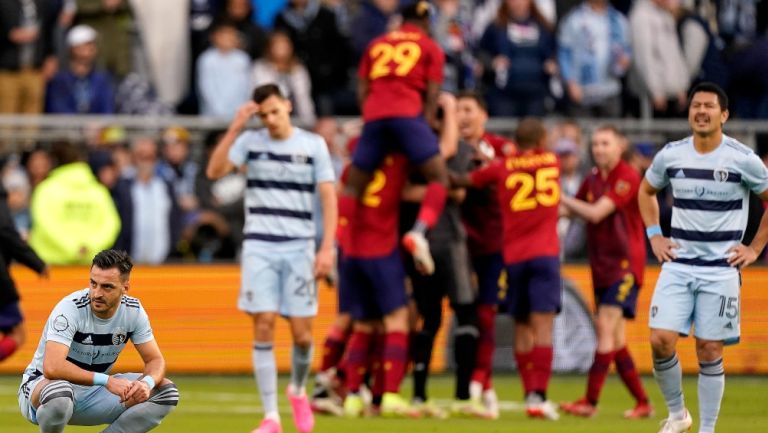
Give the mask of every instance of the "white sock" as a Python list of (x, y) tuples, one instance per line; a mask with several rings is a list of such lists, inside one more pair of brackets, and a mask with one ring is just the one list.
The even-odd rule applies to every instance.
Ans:
[(310, 370), (313, 351), (313, 345), (311, 344), (305, 348), (294, 344), (292, 351), (291, 384), (293, 388), (292, 390), (295, 394), (299, 395), (304, 392)]
[(682, 370), (676, 352), (672, 357), (665, 359), (654, 359), (654, 376), (658, 384), (663, 395), (670, 414), (670, 418), (675, 419), (683, 419), (685, 416), (685, 406), (682, 388)]
[(255, 342), (253, 348), (253, 362), (254, 374), (265, 414), (265, 418), (270, 418), (279, 422), (280, 419), (278, 410), (277, 395), (277, 372), (272, 343), (268, 343)]
[(721, 358), (712, 362), (700, 362), (700, 372), (698, 378), (698, 394), (699, 402), (700, 422), (699, 433), (714, 433), (722, 399), (725, 385), (723, 361)]

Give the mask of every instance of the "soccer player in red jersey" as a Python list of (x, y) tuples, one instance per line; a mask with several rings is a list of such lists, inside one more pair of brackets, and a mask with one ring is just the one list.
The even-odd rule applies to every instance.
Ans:
[(563, 410), (574, 415), (590, 417), (597, 412), (598, 398), (611, 365), (614, 361), (619, 375), (636, 400), (636, 407), (625, 412), (625, 418), (643, 418), (653, 416), (653, 411), (626, 346), (625, 320), (634, 318), (638, 293), (642, 283), (646, 257), (644, 225), (638, 208), (637, 195), (641, 179), (640, 174), (621, 158), (624, 151), (623, 137), (615, 127), (609, 125), (597, 128), (592, 137), (592, 153), (595, 165), (590, 174), (583, 182), (575, 198), (563, 196), (561, 200), (566, 211), (587, 220), (587, 239), (595, 299), (597, 305), (596, 326), (598, 344), (593, 364), (589, 372), (586, 396), (578, 401), (561, 405)]
[(424, 234), (438, 219), (446, 200), (448, 179), (444, 160), (440, 153), (437, 138), (429, 126), (435, 123), (439, 91), (443, 78), (444, 54), (438, 45), (428, 35), (430, 23), (431, 7), (428, 1), (419, 0), (402, 10), (403, 23), (400, 27), (373, 40), (367, 48), (361, 60), (358, 73), (358, 91), (365, 123), (339, 203), (340, 232), (347, 230), (343, 223), (356, 218), (356, 211), (375, 170), (380, 166), (386, 155), (396, 152), (404, 154), (411, 164), (417, 165), (429, 183), (426, 196), (414, 228), (404, 236), (403, 243), (413, 256), (418, 268), (424, 273), (431, 274), (434, 266)]
[(541, 121), (534, 118), (524, 118), (515, 132), (518, 151), (502, 160), (497, 160), (467, 176), (452, 179), (457, 186), (482, 188), (492, 185), (496, 186), (497, 198), (503, 214), (503, 256), (509, 288), (505, 302), (515, 321), (515, 354), (526, 397), (526, 411), (531, 418), (559, 419), (556, 406), (545, 398), (552, 369), (552, 338), (554, 317), (561, 309), (562, 287), (560, 275), (559, 243), (556, 229), (560, 199), (559, 162), (555, 154), (544, 149), (546, 142), (546, 131)]
[[(495, 347), (495, 319), (504, 265), (502, 254), (502, 239), (498, 235), (502, 230), (502, 218), (501, 209), (496, 199), (496, 191), (492, 187), (483, 189), (467, 189), (466, 197), (462, 205), (462, 217), (467, 234), (467, 244), (478, 285), (478, 302), (477, 311), (479, 332), (475, 365), (470, 386), (470, 395), (473, 402), (482, 402), (491, 418), (499, 418), (498, 400), (491, 381), (493, 355)], [(483, 167), (507, 154), (514, 152), (515, 146), (510, 140), (487, 132), (485, 128), (488, 118), (487, 106), (481, 95), (473, 91), (464, 91), (457, 96), (458, 119), (460, 137), (474, 149), (473, 164), (475, 168)]]

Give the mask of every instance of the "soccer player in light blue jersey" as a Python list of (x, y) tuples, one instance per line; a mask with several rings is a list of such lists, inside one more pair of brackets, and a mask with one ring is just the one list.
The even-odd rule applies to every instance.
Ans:
[[(104, 433), (144, 433), (156, 427), (178, 403), (179, 395), (176, 385), (166, 378), (164, 358), (154, 338), (147, 314), (138, 299), (126, 295), (130, 285), (129, 277), (133, 264), (127, 253), (115, 250), (104, 250), (94, 257), (90, 272), (90, 287), (63, 297), (50, 314), (32, 361), (24, 372), (18, 395), (22, 415), (40, 428), (40, 433), (61, 433), (67, 425), (96, 425), (109, 424)], [(132, 342), (145, 364), (143, 373), (108, 374), (128, 341)]]
[[(312, 358), (311, 322), (317, 311), (316, 279), (330, 273), (334, 260), (334, 237), (337, 221), (337, 205), (335, 191), (335, 176), (326, 143), (320, 136), (293, 126), (290, 119), (291, 103), (273, 83), (255, 88), (251, 101), (242, 106), (212, 154), (207, 167), (207, 177), (214, 179), (224, 176), (236, 168), (246, 167), (247, 187), (245, 198), (245, 220), (240, 293), (238, 307), (252, 317), (255, 331), (253, 354), (254, 371), (266, 417), (254, 432), (261, 433), (280, 433), (282, 429), (277, 404), (277, 373), (273, 349), (274, 327), (278, 314), (288, 319), (293, 337), (292, 373), (287, 392), (292, 407), (294, 421), (299, 433), (308, 433), (313, 429), (314, 420), (305, 389)], [(319, 194), (323, 218), (323, 239), (315, 254), (314, 194)], [(258, 115), (265, 128), (257, 130), (243, 130), (253, 115)]]
[[(724, 389), (723, 346), (738, 343), (740, 332), (740, 269), (754, 262), (768, 241), (768, 213), (763, 214), (757, 234), (748, 246), (741, 243), (747, 223), (750, 190), (768, 201), (768, 171), (759, 157), (749, 148), (723, 133), (723, 126), (728, 118), (728, 100), (723, 90), (712, 83), (701, 83), (690, 92), (688, 120), (693, 134), (685, 139), (667, 144), (655, 157), (642, 182), (638, 196), (639, 206), (654, 255), (663, 265), (652, 299), (649, 322), (654, 365), (654, 374), (669, 409), (669, 416), (662, 425), (660, 433), (679, 433), (689, 430), (693, 422), (685, 404), (682, 389), (682, 371), (675, 349), (679, 335), (689, 335), (692, 324), (699, 364), (698, 393), (700, 418), (699, 433), (714, 433)], [(669, 238), (663, 235), (659, 225), (659, 210), (655, 195), (668, 185), (671, 189), (674, 200)]]

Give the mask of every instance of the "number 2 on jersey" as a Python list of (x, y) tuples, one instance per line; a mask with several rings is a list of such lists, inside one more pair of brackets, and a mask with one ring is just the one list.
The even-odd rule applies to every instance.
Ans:
[(381, 203), (382, 198), (377, 195), (386, 185), (386, 174), (381, 170), (376, 170), (372, 179), (367, 186), (362, 199), (363, 205), (374, 208), (378, 207)]
[(394, 75), (399, 76), (405, 76), (414, 68), (421, 55), (421, 49), (419, 45), (413, 42), (406, 41), (393, 44), (385, 42), (376, 43), (370, 50), (370, 55), (373, 60), (373, 64), (368, 78), (372, 80), (392, 74), (392, 68), (391, 63), (394, 62)]
[(506, 188), (511, 190), (519, 186), (510, 203), (511, 210), (516, 212), (521, 211), (531, 210), (535, 208), (539, 205), (547, 207), (554, 206), (559, 203), (560, 195), (560, 187), (558, 181), (559, 169), (555, 167), (540, 168), (535, 172), (535, 176), (524, 172), (519, 172), (509, 175), (506, 180)]

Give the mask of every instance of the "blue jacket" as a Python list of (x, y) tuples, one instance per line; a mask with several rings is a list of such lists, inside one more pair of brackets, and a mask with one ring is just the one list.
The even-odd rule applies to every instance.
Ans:
[(82, 79), (74, 75), (69, 69), (57, 73), (48, 84), (46, 95), (46, 112), (62, 114), (115, 114), (115, 93), (112, 76), (104, 70), (95, 69)]

